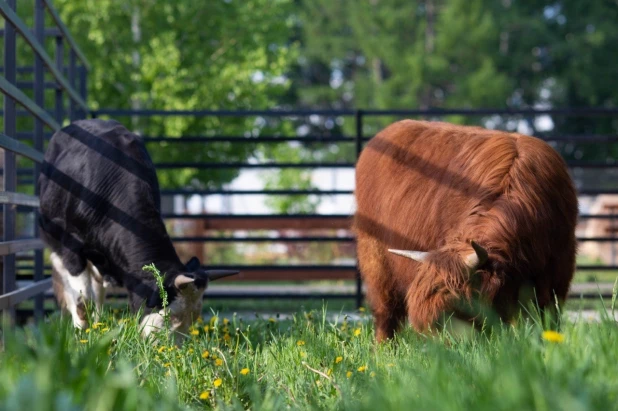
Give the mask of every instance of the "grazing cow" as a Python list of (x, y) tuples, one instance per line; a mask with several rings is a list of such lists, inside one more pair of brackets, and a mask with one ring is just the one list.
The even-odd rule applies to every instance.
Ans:
[(505, 321), (511, 320), (519, 310), (519, 301), (534, 298), (541, 309), (566, 298), (574, 272), (576, 248), (575, 230), (578, 208), (576, 193), (565, 163), (558, 153), (540, 139), (522, 135), (446, 123), (405, 120), (390, 125), (371, 140), (361, 154), (356, 167), (356, 212), (354, 224), (360, 270), (367, 286), (368, 298), (373, 310), (378, 342), (391, 337), (406, 317), (417, 331), (424, 332), (446, 314), (468, 321), (474, 318), (469, 309), (479, 301), (490, 306)]
[(41, 236), (51, 250), (52, 275), (55, 294), (61, 307), (71, 313), (74, 325), (83, 328), (87, 326), (86, 302), (94, 299), (98, 311), (102, 307), (107, 283), (127, 287), (131, 309), (135, 312), (142, 307), (146, 310), (142, 323), (142, 334), (146, 336), (164, 324), (162, 301), (153, 274), (142, 271), (142, 266), (153, 263), (165, 275), (163, 284), (168, 296), (170, 324), (173, 331), (184, 332), (201, 311), (202, 297), (208, 281), (238, 273), (234, 271), (202, 270), (198, 259), (194, 257), (185, 264), (181, 263), (168, 235), (160, 214), (160, 195), (158, 182), (154, 167), (141, 138), (128, 130), (118, 122), (94, 119), (78, 121), (55, 133), (51, 138), (39, 178), (40, 192), (40, 220)]

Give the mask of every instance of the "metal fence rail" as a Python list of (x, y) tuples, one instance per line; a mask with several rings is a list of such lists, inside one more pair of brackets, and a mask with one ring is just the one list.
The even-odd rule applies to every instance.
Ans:
[[(186, 144), (201, 144), (205, 146), (215, 143), (250, 144), (277, 144), (298, 143), (304, 145), (340, 145), (354, 144), (357, 158), (365, 144), (372, 136), (367, 133), (367, 122), (369, 118), (390, 117), (421, 117), (425, 119), (438, 119), (450, 115), (477, 117), (500, 116), (504, 118), (549, 115), (554, 118), (574, 116), (579, 117), (609, 118), (618, 116), (618, 108), (595, 108), (509, 109), (445, 109), (411, 110), (249, 110), (242, 111), (222, 110), (199, 110), (195, 111), (175, 110), (132, 110), (106, 109), (93, 111), (93, 116), (119, 118), (159, 117), (228, 118), (258, 117), (296, 120), (307, 116), (342, 117), (354, 123), (354, 135), (322, 136), (314, 132), (306, 136), (294, 136), (261, 135), (249, 137), (236, 135), (189, 135), (175, 138), (162, 135), (144, 135), (144, 141), (148, 144), (168, 143), (176, 146)], [(307, 279), (302, 273), (323, 271), (323, 276), (313, 278), (335, 278), (356, 279), (356, 291), (346, 296), (355, 299), (358, 305), (363, 300), (362, 287), (355, 265), (338, 266), (330, 265), (271, 265), (242, 267), (248, 278), (288, 279)], [(321, 168), (342, 169), (354, 169), (355, 162), (350, 160), (333, 162), (220, 162), (159, 162), (154, 165), (159, 169), (172, 170), (188, 169), (279, 169), (290, 168), (317, 169)], [(354, 190), (278, 189), (164, 189), (161, 196), (258, 195), (310, 195), (323, 196), (352, 195)], [(177, 243), (208, 243), (323, 242), (353, 243), (353, 236), (322, 236), (279, 237), (255, 236), (251, 237), (192, 235), (171, 238)], [(285, 221), (301, 218), (339, 218), (343, 216), (322, 215), (316, 216), (294, 215), (245, 216), (204, 214), (198, 215), (183, 215), (165, 214), (163, 218), (215, 221), (211, 226), (231, 230), (247, 228), (247, 223), (241, 228), (230, 220), (242, 221), (247, 218), (259, 219), (280, 219), (283, 224), (270, 227), (285, 227)], [(575, 143), (580, 144), (618, 144), (618, 135), (594, 134), (574, 134), (546, 135), (542, 134), (536, 135), (551, 144)], [(582, 161), (570, 159), (567, 163), (572, 172), (595, 169), (618, 169), (618, 162), (611, 159), (604, 161)], [(613, 188), (599, 188), (581, 187), (579, 195), (594, 196), (604, 194), (618, 194), (618, 184)], [(608, 271), (618, 270), (616, 265), (585, 264), (577, 267), (578, 271)], [(578, 237), (579, 242), (590, 242), (615, 243), (618, 239), (614, 236)], [(596, 220), (617, 218), (611, 214), (580, 214), (580, 220)], [(330, 295), (302, 294), (294, 293), (294, 295), (278, 294), (279, 298), (330, 298)], [(211, 295), (210, 298), (233, 298), (241, 295), (229, 294)], [(230, 221), (221, 226), (215, 223), (226, 219)], [(585, 297), (593, 297), (595, 293), (586, 293)], [(261, 298), (255, 294), (250, 298)]]
[[(16, 239), (16, 212), (34, 212), (36, 221), (38, 202), (38, 188), (36, 184), (45, 147), (46, 127), (54, 131), (59, 129), (65, 118), (63, 108), (65, 96), (69, 98), (70, 118), (75, 119), (86, 116), (89, 110), (85, 101), (85, 92), (77, 90), (78, 70), (80, 79), (84, 83), (88, 64), (84, 56), (60, 19), (50, 0), (34, 0), (34, 27), (30, 29), (18, 15), (15, 0), (2, 0), (0, 4), (0, 15), (4, 20), (4, 29), (1, 33), (4, 39), (4, 61), (0, 78), (0, 91), (4, 96), (3, 118), (4, 131), (0, 136), (0, 147), (4, 149), (3, 179), (4, 187), (0, 195), (0, 202), (3, 206), (3, 240), (0, 244), (0, 253), (3, 257), (3, 266), (0, 272), (0, 308), (12, 318), (16, 304), (35, 296), (34, 315), (40, 319), (44, 312), (43, 293), (51, 287), (51, 279), (44, 278), (43, 243), (39, 238), (38, 225), (34, 224), (34, 232), (32, 238)], [(18, 80), (16, 75), (25, 72), (16, 66), (18, 36), (31, 48), (35, 56), (32, 68), (24, 71), (35, 74), (33, 81)], [(16, 254), (34, 250), (32, 272), (33, 284), (17, 289), (17, 275)], [(34, 118), (34, 131), (28, 133), (28, 138), (17, 138), (23, 131), (17, 131), (17, 119), (24, 114)], [(18, 184), (18, 175), (30, 175), (33, 195), (16, 192)], [(55, 105), (54, 116), (45, 109), (45, 89), (55, 89)], [(55, 62), (47, 53), (44, 45), (45, 37), (50, 35), (56, 38)], [(34, 167), (22, 171), (17, 169), (16, 154), (34, 161)], [(50, 14), (56, 26), (56, 30), (45, 30), (45, 12)], [(69, 57), (68, 78), (64, 75), (66, 68), (64, 53), (64, 42), (69, 45)], [(23, 92), (25, 88), (33, 89), (34, 99)], [(16, 105), (23, 107), (26, 111), (17, 111)], [(46, 81), (45, 74), (50, 75), (51, 79)], [(78, 58), (81, 64), (77, 69)]]

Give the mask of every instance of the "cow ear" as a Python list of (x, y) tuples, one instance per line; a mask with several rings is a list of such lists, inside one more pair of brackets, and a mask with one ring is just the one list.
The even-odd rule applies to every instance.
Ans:
[(203, 288), (207, 286), (209, 281), (209, 279), (207, 273), (203, 270), (199, 270), (195, 272), (195, 281), (194, 283), (197, 288)]
[(188, 272), (193, 272), (199, 269), (201, 265), (201, 264), (198, 258), (194, 256), (194, 257), (191, 258), (185, 265)]

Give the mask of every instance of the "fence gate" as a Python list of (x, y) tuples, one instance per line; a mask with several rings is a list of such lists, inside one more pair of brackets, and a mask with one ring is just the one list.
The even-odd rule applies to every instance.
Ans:
[[(0, 274), (0, 308), (11, 321), (14, 316), (15, 305), (34, 296), (34, 313), (36, 318), (42, 318), (44, 307), (43, 293), (51, 287), (51, 278), (44, 279), (43, 244), (39, 237), (37, 222), (39, 201), (37, 197), (38, 189), (36, 183), (42, 162), (46, 135), (59, 129), (65, 120), (83, 118), (89, 113), (86, 101), (86, 77), (88, 63), (64, 25), (50, 0), (34, 0), (34, 17), (30, 8), (26, 19), (21, 17), (15, 0), (0, 0), (0, 14), (4, 20), (4, 29), (1, 33), (4, 41), (4, 59), (0, 75), (0, 91), (4, 94), (3, 115), (3, 131), (0, 135), (0, 147), (4, 152), (1, 159), (2, 185), (0, 196), (2, 207), (2, 240), (0, 244), (0, 254), (3, 258)], [(33, 280), (18, 288), (17, 265), (23, 261), (30, 261), (34, 269)], [(55, 59), (51, 58), (46, 49), (46, 37), (54, 37)], [(34, 60), (30, 65), (18, 66), (25, 56), (34, 54)], [(48, 29), (45, 25), (46, 18), (54, 24)], [(33, 20), (33, 27), (29, 27), (25, 21)], [(21, 0), (19, 7), (30, 6)], [(53, 108), (52, 114), (45, 108)]]

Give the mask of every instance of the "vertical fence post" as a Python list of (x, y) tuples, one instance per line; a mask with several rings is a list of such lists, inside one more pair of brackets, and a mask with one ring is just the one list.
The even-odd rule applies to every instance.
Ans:
[[(69, 59), (68, 80), (71, 87), (75, 90), (77, 90), (77, 80), (76, 53), (70, 45), (69, 48)], [(76, 109), (76, 102), (71, 98), (69, 98), (69, 104), (70, 112), (69, 117), (71, 122), (77, 120), (78, 116)]]
[[(44, 108), (45, 100), (45, 91), (43, 62), (41, 58), (35, 54), (34, 69), (34, 95), (35, 103), (40, 107)], [(44, 44), (45, 40), (44, 24), (45, 16), (45, 6), (43, 0), (35, 0), (35, 35), (37, 40), (40, 44)], [(35, 118), (33, 143), (36, 150), (42, 153), (44, 146), (44, 129), (43, 123), (40, 119)], [(43, 279), (43, 250), (35, 250), (34, 255), (34, 281), (39, 281)], [(44, 310), (44, 295), (41, 293), (34, 297), (34, 316), (36, 320), (42, 319)], [(34, 162), (33, 178), (34, 190), (34, 195), (39, 196), (39, 188), (37, 183), (40, 170), (40, 163)], [(34, 231), (34, 237), (39, 238), (39, 228), (38, 223), (39, 211), (35, 208)]]
[(616, 215), (615, 213), (616, 209), (612, 206), (608, 207), (610, 215), (609, 224), (609, 231), (608, 229), (609, 234), (612, 239), (610, 246), (611, 265), (616, 265), (616, 242), (614, 239), (616, 232), (615, 233), (616, 225)]
[[(5, 23), (4, 42), (4, 76), (11, 84), (16, 84), (16, 32), (14, 27), (9, 23)], [(3, 177), (4, 187), (4, 191), (11, 192), (16, 191), (16, 154), (8, 150), (4, 150), (4, 172)], [(4, 132), (7, 136), (15, 138), (16, 134), (16, 103), (11, 97), (4, 95)], [(15, 254), (3, 256), (3, 263), (2, 294), (15, 290)], [(15, 206), (11, 204), (4, 204), (3, 209), (3, 230), (4, 232), (3, 241), (12, 241), (15, 237)], [(14, 307), (5, 310), (7, 320), (13, 323), (15, 312)], [(16, 0), (6, 0), (8, 6), (14, 10), (16, 9)]]
[[(363, 145), (363, 110), (356, 110), (355, 116), (356, 132), (355, 142), (356, 148), (356, 161), (358, 161)], [(358, 265), (358, 255), (356, 261), (356, 302), (357, 308), (361, 307), (363, 302), (362, 285), (362, 281), (360, 271)]]
[[(55, 60), (56, 66), (60, 73), (64, 75), (64, 50), (63, 39), (62, 35), (57, 35), (55, 38)], [(58, 85), (55, 92), (55, 118), (56, 122), (62, 126), (62, 121), (64, 116), (63, 97), (63, 92), (62, 88)]]
[[(87, 100), (87, 70), (86, 66), (82, 64), (79, 68), (79, 93), (85, 103)], [(89, 113), (85, 112), (82, 108), (79, 111), (79, 119), (86, 119)]]

